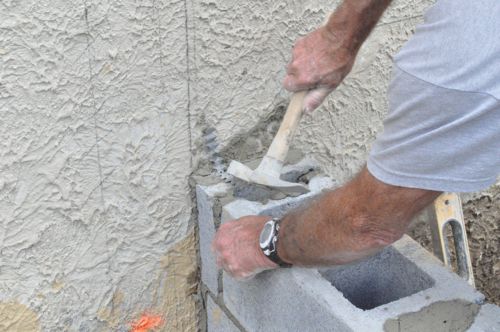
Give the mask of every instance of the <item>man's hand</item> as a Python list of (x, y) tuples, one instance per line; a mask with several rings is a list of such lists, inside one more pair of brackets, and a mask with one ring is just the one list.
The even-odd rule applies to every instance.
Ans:
[(358, 50), (373, 28), (391, 0), (344, 0), (331, 16), (325, 26), (321, 27), (297, 41), (293, 49), (291, 62), (287, 65), (287, 75), (284, 80), (283, 84), (286, 89), (293, 92), (306, 90), (310, 90), (304, 101), (304, 110), (309, 113), (319, 106), (330, 92), (336, 88), (350, 71), (354, 63)]
[(262, 271), (269, 269), (277, 268), (279, 266), (267, 258), (263, 253), (259, 245), (259, 237), (265, 223), (271, 219), (271, 217), (261, 216), (246, 216), (234, 221), (228, 222), (221, 225), (212, 244), (212, 248), (215, 253), (218, 266), (222, 268), (233, 277), (239, 279), (247, 279)]
[(307, 94), (304, 104), (304, 111), (309, 112), (315, 109), (321, 104), (328, 94), (336, 88), (350, 71), (354, 63), (356, 53), (343, 47), (336, 39), (336, 37), (325, 27), (321, 27), (297, 41), (293, 49), (291, 62), (287, 65), (287, 75), (284, 80), (283, 84), (286, 89), (293, 92), (307, 90), (312, 90)]

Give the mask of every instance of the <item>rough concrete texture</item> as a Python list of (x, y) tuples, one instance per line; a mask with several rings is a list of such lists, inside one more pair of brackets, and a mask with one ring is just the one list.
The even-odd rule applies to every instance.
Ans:
[[(191, 265), (173, 263), (190, 259), (192, 252), (176, 252), (176, 258), (167, 259), (169, 250), (188, 238), (191, 207), (188, 183), (190, 163), (186, 29), (185, 1), (84, 1), (8, 0), (0, 3), (0, 209), (0, 306), (8, 319), (0, 323), (9, 326), (24, 326), (20, 320), (26, 317), (43, 331), (68, 330), (91, 331), (128, 330), (130, 321), (145, 312), (175, 307), (175, 317), (194, 319), (193, 307), (180, 304), (180, 293), (189, 293), (192, 287), (190, 280)], [(33, 314), (7, 315), (11, 306), (28, 307)], [(181, 292), (174, 296), (167, 282), (172, 276)]]
[(209, 295), (207, 298), (207, 332), (239, 332), (241, 331), (230, 319), (218, 305), (214, 302)]
[[(223, 274), (223, 296), (225, 305), (247, 331), (297, 331), (313, 329), (317, 331), (381, 331), (405, 331), (399, 327), (411, 325), (416, 331), (427, 331), (431, 322), (438, 331), (465, 331), (472, 323), (485, 297), (472, 288), (463, 280), (443, 267), (441, 263), (409, 237), (405, 236), (391, 247), (371, 258), (353, 265), (316, 270), (295, 268), (264, 272), (251, 280), (242, 282)], [(222, 216), (223, 223), (248, 214), (262, 214), (278, 216), (297, 206), (304, 197), (295, 197), (265, 204), (238, 199), (224, 206)]]
[(472, 197), (464, 199), (463, 205), (464, 215), (469, 240), (469, 244), (476, 283), (476, 287), (485, 294), (488, 301), (500, 306), (500, 208), (500, 183), (487, 190), (476, 194)]

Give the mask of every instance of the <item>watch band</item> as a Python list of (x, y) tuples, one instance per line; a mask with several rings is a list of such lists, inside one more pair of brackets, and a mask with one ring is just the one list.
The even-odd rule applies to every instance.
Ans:
[(279, 257), (278, 250), (278, 245), (279, 235), (280, 225), (281, 219), (277, 218), (272, 218), (275, 223), (274, 237), (272, 243), (272, 249), (267, 257), (281, 267), (285, 268), (289, 268), (293, 265), (284, 261)]

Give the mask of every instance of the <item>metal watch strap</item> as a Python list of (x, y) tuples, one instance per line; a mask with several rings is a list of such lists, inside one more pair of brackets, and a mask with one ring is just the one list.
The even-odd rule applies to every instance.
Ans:
[(275, 241), (273, 241), (273, 249), (267, 257), (274, 262), (280, 266), (280, 267), (287, 268), (291, 267), (293, 265), (284, 261), (279, 257), (278, 252), (278, 245), (280, 225), (281, 219), (277, 218), (273, 218), (273, 219), (275, 223)]

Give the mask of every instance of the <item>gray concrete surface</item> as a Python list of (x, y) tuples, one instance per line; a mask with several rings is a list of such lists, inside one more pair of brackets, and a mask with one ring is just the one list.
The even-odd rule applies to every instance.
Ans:
[(496, 332), (500, 331), (500, 307), (492, 304), (486, 304), (481, 307), (479, 312), (474, 321), (473, 325), (470, 327), (469, 332)]
[(349, 300), (356, 307), (363, 310), (369, 310), (414, 294), (432, 287), (435, 283), (433, 279), (400, 253), (392, 247), (388, 247), (380, 253), (358, 264), (330, 268), (321, 270), (320, 274), (327, 280)]
[(208, 296), (207, 301), (207, 332), (241, 332), (241, 330), (236, 326), (219, 306), (214, 302), (210, 296)]
[(198, 213), (199, 246), (199, 250), (201, 261), (201, 280), (213, 294), (217, 295), (222, 290), (218, 287), (220, 272), (217, 268), (215, 258), (211, 249), (211, 244), (215, 235), (216, 229), (215, 221), (220, 222), (220, 215), (222, 207), (219, 198), (227, 194), (231, 186), (225, 183), (220, 183), (212, 185), (196, 185), (196, 193)]

